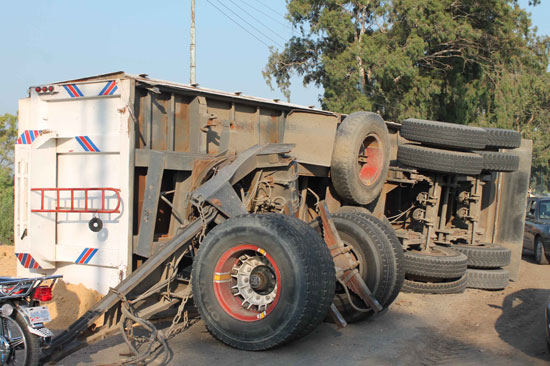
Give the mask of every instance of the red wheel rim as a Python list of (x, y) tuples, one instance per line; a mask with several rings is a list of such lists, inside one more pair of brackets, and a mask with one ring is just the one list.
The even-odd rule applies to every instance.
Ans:
[[(280, 273), (275, 261), (265, 250), (257, 246), (248, 244), (240, 244), (224, 252), (217, 262), (215, 268), (213, 277), (214, 291), (218, 302), (225, 312), (236, 319), (247, 322), (253, 322), (262, 320), (272, 312), (276, 306), (280, 297), (281, 289)], [(244, 298), (239, 294), (234, 294), (234, 287), (237, 281), (232, 275), (236, 267), (241, 261), (241, 256), (247, 254), (254, 254), (267, 263), (274, 273), (276, 280), (275, 294), (273, 299), (265, 309), (255, 306), (249, 307), (250, 303), (243, 302)]]
[(361, 182), (367, 186), (372, 184), (379, 178), (383, 165), (383, 158), (382, 143), (377, 135), (371, 134), (365, 138), (359, 148), (358, 156), (359, 176)]

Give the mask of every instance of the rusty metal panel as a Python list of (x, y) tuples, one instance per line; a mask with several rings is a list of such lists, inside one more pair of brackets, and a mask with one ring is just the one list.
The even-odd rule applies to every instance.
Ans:
[(521, 260), (525, 219), (525, 213), (530, 177), (532, 149), (532, 140), (523, 140), (520, 148), (512, 150), (521, 157), (518, 171), (511, 173), (500, 174), (497, 196), (498, 203), (497, 214), (495, 225), (495, 231), (494, 242), (508, 248), (512, 251), (512, 255), (511, 264), (506, 268), (510, 273), (510, 277), (513, 281), (518, 279), (519, 271)]
[(228, 148), (227, 141), (223, 147), (222, 144), (222, 135), (228, 134), (231, 121), (231, 115), (232, 103), (221, 101), (215, 99), (207, 98), (207, 110), (209, 118), (207, 125), (206, 135), (207, 145), (207, 152), (210, 154), (216, 154)]
[(138, 123), (136, 127), (135, 132), (136, 148), (141, 148), (148, 147), (147, 140), (147, 127), (150, 122), (151, 117), (150, 112), (150, 100), (147, 91), (142, 89), (136, 88), (136, 99), (135, 106)]
[(238, 152), (243, 151), (252, 146), (258, 144), (259, 138), (259, 121), (258, 119), (259, 107), (255, 107), (239, 104), (235, 104), (234, 119), (231, 127), (230, 142), (229, 146), (230, 150)]
[(296, 143), (296, 148), (291, 152), (298, 162), (323, 166), (330, 166), (332, 156), (333, 148), (338, 122), (338, 117), (332, 115), (316, 114), (311, 112), (293, 111), (287, 115), (284, 133), (284, 143)]
[(205, 130), (208, 120), (208, 116), (206, 100), (203, 96), (198, 96), (193, 99), (189, 106), (190, 130), (189, 129), (190, 152), (197, 153), (201, 153), (206, 152), (206, 137)]
[(169, 107), (170, 95), (164, 94), (151, 95), (152, 122), (151, 120), (151, 149), (155, 150), (164, 151), (168, 149), (169, 129), (170, 122)]
[(260, 134), (259, 139), (259, 143), (262, 144), (276, 143), (280, 142), (279, 129), (279, 119), (281, 112), (274, 110), (264, 109), (260, 109), (259, 123), (259, 130)]
[(186, 98), (182, 96), (177, 95), (175, 98), (175, 112), (174, 119), (175, 117), (174, 136), (174, 150), (180, 152), (190, 152), (190, 126), (189, 107), (190, 101)]

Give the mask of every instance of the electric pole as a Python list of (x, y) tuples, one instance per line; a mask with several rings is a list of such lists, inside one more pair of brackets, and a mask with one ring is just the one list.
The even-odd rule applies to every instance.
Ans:
[(190, 85), (196, 84), (196, 70), (195, 47), (196, 46), (195, 41), (195, 0), (191, 0), (191, 27), (190, 36), (191, 34), (190, 41)]

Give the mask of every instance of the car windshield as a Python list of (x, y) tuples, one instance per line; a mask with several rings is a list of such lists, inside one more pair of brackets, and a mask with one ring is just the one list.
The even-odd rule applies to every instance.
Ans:
[(550, 200), (546, 200), (548, 201), (540, 201), (539, 204), (539, 217), (542, 219), (550, 219)]

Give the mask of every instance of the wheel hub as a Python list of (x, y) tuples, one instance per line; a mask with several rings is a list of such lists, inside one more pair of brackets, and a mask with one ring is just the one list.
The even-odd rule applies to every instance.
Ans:
[(381, 154), (381, 143), (378, 136), (371, 134), (366, 137), (359, 148), (357, 160), (359, 167), (359, 177), (362, 183), (368, 186), (374, 183), (378, 178), (382, 169), (383, 162), (383, 158)]
[(276, 299), (277, 287), (276, 276), (268, 261), (265, 257), (251, 256), (247, 254), (243, 254), (232, 268), (231, 276), (236, 279), (236, 284), (232, 287), (234, 296), (243, 298), (241, 304), (245, 309), (250, 309), (256, 306), (259, 312), (266, 310), (269, 305)]

